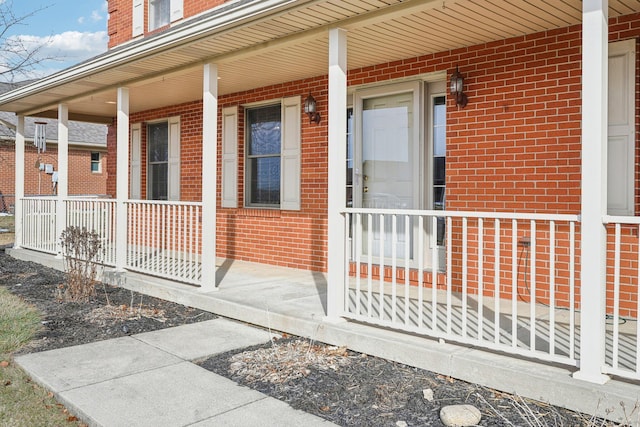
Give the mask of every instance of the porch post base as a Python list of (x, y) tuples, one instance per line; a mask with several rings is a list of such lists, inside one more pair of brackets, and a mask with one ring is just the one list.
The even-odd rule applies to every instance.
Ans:
[(217, 292), (219, 291), (219, 287), (215, 285), (211, 286), (201, 285), (199, 289), (199, 292), (203, 293), (212, 292)]
[(599, 374), (593, 374), (580, 371), (577, 371), (572, 374), (572, 377), (575, 379), (601, 385), (607, 383), (610, 379), (609, 375)]
[(347, 321), (346, 319), (342, 317), (325, 316), (321, 319), (323, 323), (336, 324), (346, 323)]

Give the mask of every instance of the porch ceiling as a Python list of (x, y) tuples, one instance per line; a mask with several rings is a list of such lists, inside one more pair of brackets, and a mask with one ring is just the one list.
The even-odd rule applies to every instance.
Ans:
[[(202, 99), (202, 65), (206, 60), (219, 64), (219, 93), (223, 95), (284, 82), (327, 74), (328, 29), (339, 26), (348, 30), (348, 68), (353, 69), (391, 61), (444, 51), (581, 23), (582, 0), (320, 0), (290, 1), (282, 0), (276, 7), (227, 23), (213, 15), (188, 20), (164, 33), (114, 49), (105, 54), (33, 84), (0, 96), (0, 109), (28, 115), (55, 117), (58, 103), (67, 102), (71, 119), (109, 122), (116, 114), (116, 88), (124, 85), (130, 87), (130, 111), (135, 112)], [(613, 17), (640, 12), (640, 0), (609, 0), (609, 15)]]

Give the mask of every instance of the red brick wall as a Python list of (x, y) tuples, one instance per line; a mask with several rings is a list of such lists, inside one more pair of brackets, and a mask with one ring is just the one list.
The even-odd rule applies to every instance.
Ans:
[[(353, 70), (348, 75), (349, 86), (380, 82), (444, 70), (449, 78), (457, 65), (464, 77), (469, 103), (464, 109), (458, 107), (449, 95), (447, 103), (447, 209), (454, 210), (555, 213), (580, 213), (581, 32), (580, 25), (461, 49)], [(312, 93), (316, 97), (323, 119), (319, 126), (302, 119), (302, 210), (298, 212), (238, 208), (218, 210), (218, 255), (225, 257), (321, 271), (326, 269), (327, 125), (327, 80), (325, 76), (222, 97), (219, 101), (221, 107)], [(131, 123), (176, 115), (181, 115), (183, 161), (181, 181), (183, 200), (199, 200), (201, 165), (201, 104), (194, 103), (133, 115)], [(637, 231), (628, 231), (622, 260), (635, 271), (625, 270), (623, 288), (625, 299), (622, 305), (628, 314), (635, 314), (635, 294), (629, 289), (637, 289), (637, 244), (630, 240)], [(555, 237), (558, 244), (555, 291), (557, 300), (568, 304), (568, 232), (564, 225)], [(640, 36), (640, 14), (611, 20), (611, 41)], [(493, 254), (486, 251), (483, 259), (474, 258), (472, 246), (468, 273), (471, 293), (477, 284), (479, 262), (484, 266), (484, 283), (493, 283)], [(538, 301), (549, 301), (549, 250), (538, 248)], [(501, 295), (511, 295), (511, 246), (509, 242), (501, 246)], [(239, 139), (239, 199), (244, 200), (243, 134)], [(522, 271), (517, 269), (518, 296), (526, 300), (530, 282), (525, 282)], [(459, 287), (461, 258), (457, 254), (449, 267), (453, 272), (453, 284)], [(540, 248), (549, 236), (547, 225), (539, 225), (537, 237)], [(461, 248), (461, 233), (455, 229), (448, 242), (455, 248)], [(529, 235), (528, 226), (520, 226), (518, 237)], [(503, 227), (502, 236), (510, 236), (509, 227)], [(240, 108), (240, 131), (243, 127), (243, 112)], [(112, 191), (116, 185), (112, 179), (107, 187)], [(110, 132), (110, 151), (115, 146)]]
[[(91, 150), (69, 148), (69, 195), (86, 195), (93, 194), (102, 195), (106, 194), (107, 174), (107, 152), (101, 152), (102, 171), (98, 173), (91, 172)], [(53, 194), (51, 175), (39, 170), (35, 166), (38, 160), (37, 150), (31, 144), (27, 144), (25, 148), (25, 195), (49, 195)], [(1, 142), (0, 147), (0, 191), (4, 194), (15, 194), (15, 148), (14, 143)], [(54, 170), (58, 170), (57, 146), (49, 144), (46, 152), (40, 154), (40, 163), (53, 164)]]
[[(109, 14), (108, 27), (109, 42), (107, 47), (111, 48), (128, 41), (132, 39), (132, 8), (133, 4), (132, 0), (108, 0), (108, 10)], [(183, 7), (184, 9), (183, 20), (206, 11), (222, 4), (230, 0), (185, 0)], [(148, 0), (144, 0), (144, 36), (154, 34), (168, 27), (151, 32), (147, 31), (148, 27)]]

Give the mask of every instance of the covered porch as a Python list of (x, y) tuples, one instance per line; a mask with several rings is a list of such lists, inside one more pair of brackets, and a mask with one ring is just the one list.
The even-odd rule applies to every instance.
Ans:
[[(504, 390), (542, 399), (586, 412), (618, 410), (621, 399), (631, 408), (639, 396), (638, 261), (639, 251), (637, 216), (607, 216), (607, 79), (608, 19), (640, 12), (640, 4), (634, 1), (497, 2), (484, 9), (472, 1), (298, 2), (275, 1), (249, 2), (237, 11), (187, 23), (159, 36), (145, 39), (0, 98), (0, 104), (24, 116), (57, 116), (60, 124), (59, 194), (53, 198), (25, 198), (19, 184), (22, 171), (16, 168), (16, 256), (60, 257), (59, 235), (66, 226), (87, 227), (100, 235), (111, 282), (256, 324), (338, 344)], [(412, 87), (417, 114), (424, 86), (446, 83), (458, 62), (472, 72), (478, 67), (466, 58), (478, 47), (499, 51), (504, 39), (514, 38), (513, 46), (532, 43), (525, 35), (558, 30), (560, 40), (568, 27), (581, 34), (579, 54), (567, 54), (576, 70), (567, 73), (568, 86), (580, 105), (568, 105), (557, 121), (581, 121), (580, 135), (565, 135), (577, 140), (581, 171), (562, 172), (536, 177), (538, 187), (514, 188), (516, 204), (484, 205), (471, 187), (468, 204), (461, 195), (470, 175), (479, 173), (465, 150), (483, 130), (474, 128), (491, 110), (494, 117), (527, 112), (528, 104), (510, 103), (512, 86), (496, 101), (481, 96), (488, 83), (478, 78), (473, 89), (479, 102), (465, 111), (440, 88), (438, 93), (451, 110), (449, 137), (457, 141), (455, 159), (471, 164), (455, 183), (459, 192), (440, 205), (429, 192), (437, 186), (425, 175), (412, 209), (356, 203), (347, 206), (348, 123), (345, 117), (355, 90), (376, 92), (384, 83)], [(231, 209), (247, 223), (279, 215), (280, 211), (250, 207), (237, 193), (247, 190), (234, 174), (226, 174), (224, 165), (242, 156), (227, 148), (225, 105), (251, 106), (259, 100), (244, 101), (241, 95), (266, 88), (265, 93), (292, 81), (298, 100), (314, 88), (327, 129), (303, 123), (308, 151), (327, 163), (307, 184), (307, 206), (301, 208), (300, 187), (283, 187), (287, 196), (294, 195), (287, 221), (309, 223), (316, 235), (304, 236), (321, 262), (307, 265), (326, 274), (286, 270), (265, 263), (257, 265), (227, 259), (216, 264), (222, 242), (221, 218)], [(152, 113), (197, 103), (202, 122), (196, 136), (201, 169), (182, 180), (199, 182), (200, 190), (167, 201), (143, 200), (142, 164), (135, 152), (136, 140), (132, 117), (142, 123), (158, 119)], [(116, 177), (113, 199), (86, 200), (67, 197), (66, 126), (69, 118), (112, 123), (115, 131)], [(572, 173), (579, 186), (564, 188), (569, 202), (547, 206), (545, 180), (567, 181)], [(519, 133), (495, 119), (510, 139), (528, 138), (532, 150), (513, 155), (534, 156), (537, 144), (551, 139), (546, 130)], [(537, 75), (531, 90), (545, 99), (548, 79)], [(21, 158), (24, 122), (19, 120), (16, 140), (17, 160)], [(367, 175), (353, 171), (364, 195)], [(300, 103), (294, 105), (290, 118), (300, 121)], [(525, 169), (521, 174), (505, 175), (507, 180), (537, 172)], [(449, 54), (446, 65), (438, 64), (443, 52)], [(538, 193), (529, 206), (527, 194)], [(429, 133), (416, 125), (416, 135)]]

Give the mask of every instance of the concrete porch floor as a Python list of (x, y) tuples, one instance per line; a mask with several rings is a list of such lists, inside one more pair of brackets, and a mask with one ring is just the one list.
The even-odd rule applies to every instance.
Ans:
[[(632, 420), (626, 419), (621, 403), (627, 408), (627, 414), (640, 400), (640, 383), (611, 380), (602, 386), (571, 378), (573, 369), (488, 351), (480, 348), (463, 346), (349, 321), (335, 323), (326, 321), (326, 279), (324, 274), (230, 260), (219, 260), (217, 274), (218, 290), (205, 292), (196, 287), (131, 272), (123, 273), (105, 271), (105, 279), (110, 283), (150, 295), (206, 310), (227, 317), (271, 329), (335, 345), (345, 345), (356, 351), (388, 359), (500, 390), (620, 422), (630, 422), (634, 425), (640, 425), (640, 415), (634, 412)], [(36, 262), (62, 270), (62, 261), (50, 255), (24, 250), (7, 250), (13, 257)]]

